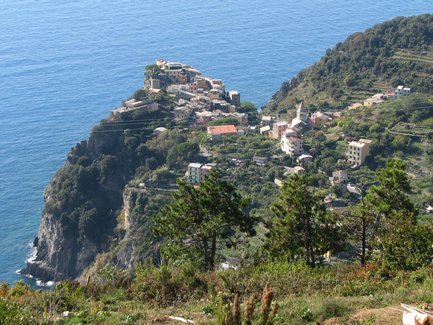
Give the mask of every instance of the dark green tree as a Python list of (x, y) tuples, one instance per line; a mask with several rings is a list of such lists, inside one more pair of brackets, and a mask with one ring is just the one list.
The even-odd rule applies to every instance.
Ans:
[(140, 101), (147, 99), (148, 97), (147, 91), (144, 89), (139, 89), (134, 92), (133, 97), (135, 100)]
[(237, 118), (233, 117), (228, 117), (224, 118), (220, 118), (213, 120), (208, 123), (209, 126), (224, 125), (232, 124), (236, 126), (240, 124), (239, 120)]
[(362, 202), (352, 207), (351, 212), (350, 210), (349, 232), (356, 244), (355, 245), (357, 252), (358, 257), (362, 266), (364, 266), (371, 255), (373, 242), (377, 234), (378, 230), (378, 222), (375, 222), (375, 217), (371, 210), (365, 205), (364, 199)]
[(255, 234), (254, 225), (256, 220), (248, 215), (243, 211), (249, 201), (240, 196), (233, 185), (221, 179), (220, 175), (213, 169), (199, 186), (195, 186), (183, 181), (179, 181), (179, 190), (173, 193), (174, 202), (163, 207), (155, 217), (154, 233), (167, 239), (163, 251), (169, 257), (194, 261), (207, 270), (214, 269), (219, 249), (225, 246), (231, 247), (237, 244), (238, 240), (234, 233), (238, 231), (251, 235)]
[(405, 171), (406, 166), (404, 162), (400, 160), (392, 159), (386, 163), (386, 167), (379, 170), (375, 173), (379, 184), (371, 186), (366, 195), (351, 211), (351, 228), (350, 232), (357, 243), (360, 251), (359, 256), (361, 264), (364, 266), (370, 256), (373, 247), (373, 243), (380, 241), (379, 237), (389, 232), (390, 225), (395, 217), (403, 215), (408, 223), (415, 224), (417, 211), (411, 202), (407, 194), (410, 190), (410, 185), (408, 177)]
[[(418, 212), (410, 200), (408, 194), (411, 189), (409, 179), (406, 171), (406, 163), (397, 159), (391, 159), (386, 163), (386, 167), (378, 170), (376, 176), (379, 183), (378, 185), (373, 185), (369, 190), (365, 198), (366, 205), (375, 214), (377, 218), (385, 219), (385, 222), (397, 213), (402, 213), (414, 223)], [(382, 225), (386, 227), (386, 223)]]
[(378, 263), (387, 268), (394, 270), (402, 270), (411, 271), (423, 267), (431, 265), (433, 258), (433, 227), (431, 223), (419, 224), (414, 224), (403, 214), (397, 214), (390, 223), (387, 232), (383, 234), (377, 244), (376, 257)]
[(303, 259), (310, 267), (315, 267), (318, 257), (329, 250), (335, 250), (341, 247), (342, 240), (343, 236), (336, 224), (336, 219), (334, 215), (327, 211), (323, 203), (323, 198), (316, 194), (311, 188), (309, 179), (305, 176), (293, 175), (284, 183), (281, 195), (279, 200), (272, 208), (275, 218), (270, 232), (269, 243), (270, 252), (274, 256), (280, 256), (285, 254), (292, 260)]

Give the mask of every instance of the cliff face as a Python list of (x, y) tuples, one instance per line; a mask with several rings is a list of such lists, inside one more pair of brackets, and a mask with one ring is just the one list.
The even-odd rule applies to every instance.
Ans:
[[(36, 258), (28, 262), (26, 267), (21, 273), (32, 275), (44, 281), (56, 280), (71, 276), (75, 273), (75, 265), (76, 258), (71, 258), (76, 255), (76, 244), (74, 240), (68, 240), (64, 235), (59, 217), (52, 214), (44, 213), (42, 216), (39, 231), (34, 243), (36, 250)], [(46, 189), (45, 202), (50, 201), (50, 186)]]
[(123, 238), (119, 244), (116, 250), (115, 258), (118, 266), (125, 268), (129, 268), (133, 265), (134, 253), (136, 249), (133, 240), (133, 229), (137, 226), (131, 222), (131, 192), (129, 189), (125, 189), (123, 196), (123, 211), (119, 225), (124, 233)]
[(83, 141), (75, 146), (68, 155), (68, 160), (53, 178), (44, 193), (44, 210), (42, 215), (38, 234), (34, 241), (34, 246), (36, 250), (36, 257), (28, 262), (22, 273), (31, 275), (43, 281), (57, 281), (67, 279), (76, 279), (92, 264), (98, 254), (107, 251), (115, 235), (114, 230), (116, 226), (116, 215), (122, 208), (122, 190), (125, 184), (130, 178), (127, 168), (127, 164), (122, 158), (118, 136), (111, 136), (107, 133), (93, 133), (88, 141)]
[[(184, 152), (178, 153), (176, 147), (179, 143), (187, 141), (187, 137), (179, 132), (168, 130), (164, 136), (152, 137), (152, 130), (170, 115), (169, 109), (161, 108), (157, 111), (137, 110), (101, 122), (93, 131), (89, 139), (77, 144), (70, 152), (66, 163), (54, 176), (44, 193), (44, 208), (41, 219), (39, 231), (34, 241), (36, 255), (21, 272), (45, 281), (57, 281), (65, 279), (80, 279), (90, 269), (100, 262), (128, 268), (148, 257), (153, 256), (155, 252), (152, 247), (154, 242), (149, 223), (153, 214), (166, 202), (164, 194), (158, 195), (153, 203), (148, 207), (147, 203), (155, 199), (148, 199), (146, 193), (140, 192), (136, 185), (152, 178), (158, 183), (167, 182), (174, 183), (175, 177), (163, 168), (169, 150), (173, 151), (171, 158), (180, 170), (185, 170)], [(132, 190), (125, 187), (129, 182), (133, 183)], [(156, 170), (161, 170), (161, 176)], [(142, 123), (148, 120), (153, 122)], [(164, 180), (159, 180), (160, 175)]]
[[(36, 249), (36, 257), (28, 261), (27, 265), (22, 271), (23, 274), (31, 275), (45, 282), (50, 281), (57, 281), (69, 278), (74, 279), (78, 277), (93, 261), (98, 253), (102, 252), (107, 248), (107, 244), (98, 244), (86, 238), (81, 239), (68, 233), (67, 229), (64, 224), (59, 214), (50, 212), (46, 208), (42, 215), (39, 230), (37, 236), (34, 241), (34, 245)], [(55, 197), (52, 192), (53, 188), (50, 184), (45, 191), (44, 197), (45, 205), (54, 205), (58, 204)], [(51, 183), (55, 183), (58, 179), (54, 178)]]

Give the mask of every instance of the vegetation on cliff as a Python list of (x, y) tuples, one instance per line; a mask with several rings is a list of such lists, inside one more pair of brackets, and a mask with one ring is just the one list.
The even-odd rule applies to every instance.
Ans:
[[(175, 125), (171, 118), (170, 106), (161, 105), (157, 111), (141, 110), (126, 112), (119, 118), (109, 117), (93, 129), (88, 140), (77, 144), (70, 152), (66, 164), (56, 173), (47, 189), (43, 218), (40, 235), (35, 242), (39, 248), (35, 261), (27, 271), (45, 280), (75, 278), (83, 274), (84, 270), (92, 264), (98, 254), (110, 250), (112, 243), (122, 239), (125, 234), (124, 220), (119, 219), (124, 203), (123, 191), (126, 185), (136, 187), (143, 181), (150, 185), (149, 192), (154, 191), (151, 184), (165, 184), (165, 187), (175, 184), (176, 179), (183, 174), (186, 166), (190, 160), (196, 159), (199, 151), (198, 142), (193, 135), (182, 132), (182, 125)], [(158, 193), (144, 197), (138, 193), (131, 193), (131, 217), (134, 222), (133, 231), (149, 227), (151, 216), (156, 213), (163, 203), (168, 202), (169, 196), (167, 192), (154, 190)], [(135, 255), (126, 258), (114, 255), (106, 258), (122, 265), (131, 265), (126, 259), (145, 259), (152, 250), (150, 243), (157, 240), (152, 236), (144, 240), (138, 235), (132, 238), (137, 242)], [(173, 128), (156, 138), (154, 129), (161, 126)], [(50, 227), (55, 224), (58, 235), (43, 227)], [(56, 258), (53, 254), (62, 251), (61, 259)], [(137, 91), (134, 96), (146, 96), (142, 91)], [(118, 253), (125, 256), (130, 254)]]

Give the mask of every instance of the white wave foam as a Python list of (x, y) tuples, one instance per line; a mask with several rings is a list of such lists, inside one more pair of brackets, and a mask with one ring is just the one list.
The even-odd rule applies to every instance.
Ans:
[(37, 278), (36, 283), (36, 285), (40, 287), (45, 287), (50, 288), (55, 285), (55, 282), (54, 281), (50, 281), (44, 282), (42, 280), (38, 280)]
[(31, 248), (32, 250), (30, 255), (26, 260), (26, 262), (31, 264), (35, 262), (37, 255), (37, 248), (32, 245)]

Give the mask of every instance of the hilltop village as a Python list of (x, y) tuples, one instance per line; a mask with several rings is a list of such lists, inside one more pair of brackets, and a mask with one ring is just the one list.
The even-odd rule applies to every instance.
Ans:
[[(142, 90), (146, 93), (146, 98), (132, 98), (124, 102), (122, 106), (113, 110), (110, 117), (113, 120), (120, 119), (123, 113), (130, 113), (134, 111), (144, 111), (151, 112), (159, 110), (159, 104), (153, 99), (162, 93), (171, 99), (171, 112), (173, 121), (186, 123), (189, 128), (206, 130), (209, 141), (217, 143), (235, 137), (251, 134), (261, 135), (263, 139), (273, 140), (280, 155), (253, 155), (251, 162), (260, 166), (272, 165), (271, 161), (285, 156), (290, 158), (292, 162), (289, 166), (283, 164), (281, 176), (304, 173), (306, 166), (311, 166), (314, 162), (314, 156), (304, 147), (304, 136), (306, 132), (325, 129), (334, 124), (345, 112), (380, 105), (387, 101), (409, 96), (412, 89), (400, 85), (394, 90), (378, 94), (366, 99), (361, 103), (353, 103), (345, 109), (324, 112), (320, 111), (309, 112), (303, 102), (299, 103), (296, 109), (296, 116), (292, 118), (268, 115), (261, 115), (257, 118), (257, 113), (249, 111), (249, 114), (254, 115), (254, 121), (249, 120), (248, 113), (242, 111), (241, 96), (238, 90), (227, 91), (223, 81), (206, 76), (193, 66), (186, 64), (158, 59), (155, 64), (146, 67), (144, 86)], [(337, 162), (336, 166), (346, 166), (351, 170), (362, 166), (369, 154), (372, 141), (364, 138), (354, 139), (341, 134), (341, 138), (346, 144), (345, 159)], [(350, 182), (347, 169), (336, 168), (328, 175), (322, 171), (329, 181), (330, 186), (344, 186), (344, 191), (359, 200), (363, 192), (363, 185)], [(185, 173), (185, 179), (194, 184), (199, 184), (217, 163), (191, 161)], [(330, 193), (326, 199), (329, 207), (344, 207), (348, 202)], [(158, 126), (152, 133), (156, 136), (168, 130), (166, 126)], [(245, 163), (240, 159), (227, 157), (230, 162), (238, 166)], [(202, 146), (202, 155), (212, 159), (212, 153)], [(275, 176), (274, 183), (280, 187), (283, 183), (283, 178)], [(146, 188), (146, 183), (140, 183), (140, 188)]]

